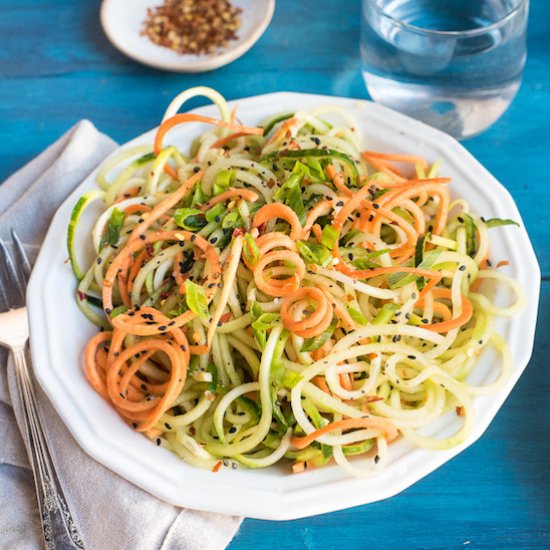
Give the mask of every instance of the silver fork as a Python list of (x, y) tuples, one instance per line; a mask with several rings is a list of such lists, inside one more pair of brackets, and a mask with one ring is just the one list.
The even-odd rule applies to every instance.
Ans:
[(20, 241), (12, 229), (13, 256), (4, 242), (0, 239), (0, 344), (11, 351), (14, 359), (16, 378), (21, 401), (23, 405), (29, 459), (33, 472), (44, 538), (45, 547), (50, 550), (78, 548), (83, 550), (84, 546), (70, 512), (56, 471), (42, 423), (29, 370), (30, 358), (27, 345), (29, 337), (25, 292), (31, 269), (29, 262)]

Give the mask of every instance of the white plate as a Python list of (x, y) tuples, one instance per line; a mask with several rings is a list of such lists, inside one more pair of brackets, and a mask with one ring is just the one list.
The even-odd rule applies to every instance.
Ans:
[(232, 4), (242, 9), (242, 24), (237, 33), (237, 39), (229, 42), (227, 47), (218, 53), (197, 55), (179, 54), (168, 48), (156, 45), (145, 36), (141, 35), (148, 8), (155, 7), (163, 4), (163, 0), (104, 0), (101, 9), (101, 23), (108, 38), (115, 47), (128, 56), (144, 64), (169, 71), (194, 73), (213, 70), (234, 61), (248, 51), (263, 34), (270, 22), (274, 12), (275, 0), (233, 0)]
[[(70, 267), (66, 262), (65, 234), (72, 207), (84, 191), (95, 187), (93, 173), (60, 208), (53, 220), (32, 275), (28, 292), (33, 360), (36, 376), (60, 415), (83, 449), (98, 461), (149, 492), (171, 503), (197, 509), (264, 519), (285, 520), (318, 514), (376, 501), (395, 495), (445, 463), (479, 438), (488, 426), (526, 367), (532, 351), (540, 287), (540, 270), (525, 228), (504, 228), (491, 231), (491, 258), (495, 260), (510, 259), (509, 271), (527, 291), (527, 303), (523, 312), (513, 319), (499, 321), (498, 328), (510, 345), (514, 357), (512, 377), (498, 395), (476, 399), (477, 417), (472, 435), (465, 444), (448, 451), (435, 452), (414, 448), (402, 440), (391, 445), (389, 466), (381, 473), (370, 479), (353, 479), (335, 465), (294, 476), (280, 466), (257, 470), (223, 470), (216, 474), (187, 465), (170, 452), (158, 447), (128, 427), (108, 404), (91, 389), (83, 374), (83, 351), (86, 341), (96, 330), (78, 310), (74, 297), (75, 282)], [(274, 113), (334, 104), (348, 108), (366, 135), (365, 146), (371, 149), (419, 154), (431, 161), (444, 158), (444, 174), (453, 177), (452, 194), (468, 199), (477, 213), (486, 217), (513, 218), (521, 223), (520, 215), (510, 194), (454, 139), (421, 123), (371, 102), (296, 93), (277, 93), (239, 100), (239, 118), (246, 124), (252, 125)], [(194, 137), (205, 129), (200, 125), (183, 125), (171, 132), (169, 141), (186, 149)], [(491, 355), (480, 359), (475, 378), (475, 382), (489, 382), (496, 366)], [(153, 130), (126, 144), (123, 148), (153, 142)], [(452, 430), (456, 414), (443, 419), (437, 433)], [(213, 106), (195, 111), (210, 116), (216, 115)]]

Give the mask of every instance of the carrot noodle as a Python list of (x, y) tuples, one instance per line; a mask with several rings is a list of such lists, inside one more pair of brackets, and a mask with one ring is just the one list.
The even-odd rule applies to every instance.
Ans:
[[(84, 350), (84, 372), (93, 390), (115, 409), (129, 426), (193, 465), (217, 472), (228, 466), (262, 468), (283, 460), (295, 474), (334, 463), (352, 475), (376, 474), (390, 459), (387, 444), (402, 436), (415, 446), (435, 451), (459, 446), (473, 436), (476, 396), (495, 394), (508, 380), (513, 359), (506, 343), (495, 330), (497, 316), (513, 316), (524, 304), (522, 289), (497, 268), (510, 264), (504, 260), (491, 267), (489, 225), (462, 200), (463, 208), (451, 210), (450, 187), (462, 184), (438, 173), (439, 164), (412, 152), (367, 150), (359, 133), (331, 111), (300, 112), (272, 117), (255, 126), (243, 125), (217, 92), (209, 92), (222, 114), (222, 120), (169, 109), (151, 147), (126, 150), (106, 163), (99, 179), (106, 194), (104, 211), (91, 230), (97, 255), (82, 274), (75, 260), (74, 228), (81, 223), (81, 205), (74, 209), (68, 241), (71, 264), (78, 275), (77, 302), (84, 314), (102, 330), (91, 337)], [(208, 129), (191, 144), (172, 138), (185, 148), (164, 145), (168, 133), (181, 123), (208, 123)], [(499, 352), (485, 386), (468, 383), (477, 359), (488, 347)], [(422, 435), (449, 410), (459, 411), (460, 427), (442, 438)], [(512, 289), (517, 301), (505, 307), (497, 306), (483, 290), (496, 284)], [(365, 463), (360, 469), (354, 465), (355, 455)]]
[[(331, 306), (327, 297), (321, 290), (311, 287), (303, 287), (283, 300), (281, 308), (281, 316), (284, 326), (296, 335), (308, 338), (308, 337), (317, 336), (323, 332), (331, 323), (333, 314)], [(305, 319), (296, 319), (296, 317), (301, 317), (307, 308), (312, 305), (312, 301), (315, 306), (310, 314)]]
[(261, 207), (254, 217), (252, 227), (258, 227), (272, 219), (279, 218), (284, 220), (290, 224), (291, 230), (289, 235), (291, 239), (297, 239), (301, 236), (303, 229), (301, 224), (296, 214), (287, 205), (272, 203)]
[(214, 197), (202, 206), (202, 210), (207, 210), (219, 203), (225, 202), (231, 199), (242, 199), (251, 202), (255, 202), (258, 198), (258, 194), (252, 191), (245, 189), (231, 189), (220, 194)]

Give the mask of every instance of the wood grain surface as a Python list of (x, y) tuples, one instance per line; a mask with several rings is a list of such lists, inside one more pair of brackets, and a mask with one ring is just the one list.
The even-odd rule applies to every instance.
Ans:
[[(531, 549), (550, 548), (550, 238), (550, 180), (546, 163), (550, 160), (550, 0), (532, 0), (528, 42), (529, 51), (523, 86), (508, 112), (488, 131), (464, 144), (510, 191), (517, 202), (541, 263), (544, 280), (535, 350), (530, 365), (486, 434), (465, 452), (400, 495), (383, 502), (298, 521), (281, 523), (247, 520), (229, 550), (298, 549), (494, 549), (499, 548)], [(164, 73), (135, 63), (116, 51), (105, 38), (99, 23), (99, 1), (95, 0), (0, 0), (0, 181), (28, 161), (80, 119), (86, 118), (121, 143), (157, 125), (171, 97), (181, 90), (197, 84), (211, 85), (230, 99), (282, 90), (309, 92), (364, 98), (368, 97), (359, 72), (359, 0), (278, 0), (274, 19), (263, 37), (245, 56), (230, 65), (210, 73), (194, 75)]]

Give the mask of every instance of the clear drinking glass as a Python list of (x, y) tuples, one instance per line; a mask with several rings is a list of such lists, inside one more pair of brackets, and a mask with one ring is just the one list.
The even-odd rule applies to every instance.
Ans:
[(363, 77), (372, 99), (441, 129), (459, 139), (470, 137), (487, 129), (506, 111), (520, 87), (526, 56), (526, 34), (529, 0), (362, 0), (361, 56)]

